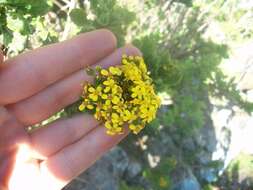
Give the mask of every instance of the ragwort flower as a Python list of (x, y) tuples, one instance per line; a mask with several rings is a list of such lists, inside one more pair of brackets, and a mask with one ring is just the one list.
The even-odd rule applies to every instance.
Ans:
[(134, 134), (138, 134), (145, 126), (146, 124), (151, 122), (155, 118), (157, 110), (160, 105), (160, 100), (155, 91), (145, 63), (142, 57), (138, 56), (130, 56), (122, 55), (122, 64), (117, 67), (112, 66), (107, 69), (100, 68), (95, 71), (96, 75), (93, 84), (89, 83), (84, 83), (82, 102), (79, 107), (79, 111), (88, 111), (92, 113), (97, 120), (104, 122), (104, 125), (107, 130), (107, 134), (111, 135), (123, 133), (125, 126), (129, 128)]

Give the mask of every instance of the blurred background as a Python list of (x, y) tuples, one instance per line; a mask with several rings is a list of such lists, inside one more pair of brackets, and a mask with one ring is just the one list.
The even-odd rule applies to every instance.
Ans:
[[(23, 52), (48, 44), (65, 40), (83, 32), (89, 31), (99, 28), (108, 28), (117, 36), (119, 47), (127, 43), (132, 43), (142, 51), (157, 90), (162, 100), (162, 105), (156, 119), (138, 135), (131, 135), (99, 160), (93, 166), (70, 183), (64, 190), (201, 190), (253, 190), (253, 119), (252, 115), (253, 107), (253, 0), (43, 0), (0, 0), (0, 41), (7, 57), (11, 57)], [(68, 107), (42, 123), (32, 127), (40, 127), (61, 117), (69, 117), (76, 112), (76, 104)]]

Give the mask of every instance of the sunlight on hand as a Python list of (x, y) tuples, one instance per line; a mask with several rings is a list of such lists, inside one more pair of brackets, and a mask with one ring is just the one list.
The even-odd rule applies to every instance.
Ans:
[(63, 181), (59, 179), (50, 172), (46, 167), (40, 166), (39, 160), (34, 159), (33, 157), (34, 151), (26, 144), (20, 144), (18, 150), (16, 157), (16, 160), (14, 165), (13, 172), (9, 181), (9, 190), (25, 189), (26, 190), (46, 190), (44, 189), (50, 190), (54, 190), (61, 189), (67, 182)]

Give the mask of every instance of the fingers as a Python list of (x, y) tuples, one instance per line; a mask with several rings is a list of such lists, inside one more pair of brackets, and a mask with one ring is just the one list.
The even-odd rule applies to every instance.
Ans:
[(40, 48), (18, 56), (12, 59), (6, 61), (9, 65), (0, 71), (0, 87), (1, 91), (0, 96), (0, 105), (13, 103), (28, 97), (34, 94), (60, 79), (84, 67), (95, 63), (112, 52), (116, 46), (116, 41), (114, 35), (107, 30), (103, 29), (79, 35), (79, 36), (61, 43), (50, 45), (46, 47)]
[(4, 124), (4, 122), (5, 122), (10, 119), (11, 116), (10, 113), (8, 113), (7, 109), (5, 107), (1, 106), (0, 107), (0, 126)]
[[(76, 72), (67, 78), (59, 82), (52, 85), (40, 93), (18, 103), (12, 105), (7, 108), (19, 119), (17, 120), (21, 121), (24, 125), (29, 125), (34, 124), (43, 120), (47, 118), (68, 105), (78, 100), (80, 96), (82, 91), (82, 87), (81, 83), (85, 81), (91, 81), (92, 78), (86, 74), (83, 70), (79, 70), (81, 71)], [(140, 54), (139, 50), (132, 46), (127, 46), (124, 48), (119, 49), (101, 61), (97, 64), (103, 67), (107, 67), (111, 65), (116, 65), (121, 63), (121, 57), (123, 53), (134, 55)]]
[(96, 128), (89, 133), (79, 141), (73, 144), (68, 146), (56, 154), (49, 158), (45, 161), (41, 163), (41, 169), (43, 178), (45, 178), (53, 184), (59, 184), (58, 188), (60, 189), (65, 185), (72, 179), (78, 175), (89, 167), (100, 157), (111, 148), (122, 140), (127, 134), (127, 132), (121, 135), (110, 136), (105, 133), (105, 128), (101, 126)]
[(3, 151), (10, 149), (15, 148), (17, 144), (24, 143), (24, 142), (29, 143), (29, 139), (27, 134), (24, 128), (24, 126), (19, 123), (15, 118), (11, 116), (7, 116), (4, 120), (0, 125), (0, 132), (1, 136), (0, 137), (0, 154), (2, 150)]
[(46, 127), (40, 129), (31, 134), (31, 141), (32, 147), (40, 158), (46, 158), (59, 151), (64, 147), (71, 144), (75, 142), (95, 128), (99, 124), (97, 120), (95, 120), (93, 116), (89, 115), (87, 115), (81, 114), (83, 115), (78, 115), (73, 117), (69, 119), (65, 119), (59, 120), (51, 124), (50, 124)]

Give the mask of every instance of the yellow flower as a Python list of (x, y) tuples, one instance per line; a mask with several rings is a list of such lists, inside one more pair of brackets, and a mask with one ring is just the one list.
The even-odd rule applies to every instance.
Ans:
[(125, 59), (122, 59), (122, 64), (124, 65), (128, 63), (129, 62)]
[(103, 95), (102, 94), (102, 88), (103, 87), (100, 86), (96, 87), (96, 89), (92, 87), (89, 87), (88, 90), (90, 92), (89, 97), (91, 99), (94, 101), (97, 101), (99, 96)]
[(129, 127), (129, 129), (133, 131), (134, 134), (138, 134), (144, 127), (143, 125), (138, 125), (130, 124)]
[(82, 111), (85, 109), (85, 105), (83, 103), (79, 106), (79, 110)]
[(122, 59), (126, 59), (127, 57), (126, 53), (125, 55), (124, 53), (122, 56)]
[(152, 121), (155, 115), (154, 116), (155, 110), (154, 106), (147, 105), (143, 104), (145, 105), (141, 105), (140, 108), (140, 117), (144, 119), (144, 121), (150, 122), (151, 121)]
[(102, 96), (106, 99), (105, 103), (106, 105), (110, 105), (111, 103), (116, 104), (118, 104), (120, 101), (120, 97), (119, 97), (115, 95), (109, 94), (110, 95), (106, 95)]
[(139, 97), (137, 98), (142, 98), (143, 94), (144, 96), (146, 92), (145, 90), (145, 86), (143, 85), (138, 85), (132, 89), (132, 93), (133, 92), (131, 96), (132, 98)]
[(94, 107), (91, 103), (90, 105), (90, 101), (87, 99), (83, 99), (85, 100), (81, 103), (83, 104), (80, 104), (79, 109), (81, 111), (85, 110), (86, 108), (91, 109), (95, 108)]
[(107, 86), (111, 86), (111, 87), (115, 85), (115, 81), (112, 79), (110, 79), (103, 82), (103, 84)]
[(114, 67), (112, 66), (108, 68), (110, 69), (109, 70), (111, 74), (120, 76), (122, 73), (122, 72), (118, 67)]
[(122, 113), (124, 109), (125, 110), (127, 107), (127, 106), (124, 101), (125, 100), (119, 100), (121, 101), (111, 107), (118, 113)]
[(143, 101), (139, 99), (134, 98), (131, 102), (133, 105), (141, 105)]
[(121, 92), (123, 92), (121, 87), (117, 85), (114, 85), (112, 88), (112, 94), (119, 96), (121, 96), (119, 95), (123, 93)]
[(87, 108), (91, 110), (94, 109), (94, 106), (90, 104), (91, 105), (87, 105)]
[(96, 107), (96, 111), (94, 115), (94, 116), (97, 120), (101, 120), (102, 116), (102, 106), (104, 106), (100, 103), (97, 103)]
[(117, 124), (121, 123), (120, 116), (116, 113), (112, 113), (111, 118), (112, 123)]
[(123, 128), (121, 127), (115, 127), (115, 129), (114, 129), (116, 133), (121, 134), (123, 134)]
[(162, 187), (167, 187), (168, 186), (168, 182), (166, 181), (164, 177), (160, 177), (159, 182), (159, 186)]
[(132, 62), (124, 61), (123, 63), (122, 70), (124, 74), (127, 77), (125, 78), (134, 82), (143, 80), (142, 79), (142, 77), (141, 70), (134, 64)]
[(116, 96), (113, 96), (111, 100), (113, 104), (118, 104), (116, 103), (120, 102), (120, 98)]
[(132, 112), (127, 109), (125, 109), (122, 114), (122, 117), (125, 122), (130, 122), (136, 119), (136, 115)]
[(109, 72), (107, 70), (103, 69), (99, 72), (104, 76), (108, 76), (109, 74)]
[(103, 104), (102, 106), (102, 110), (106, 111), (107, 112), (111, 112), (112, 110), (112, 105), (110, 104)]
[(116, 134), (116, 132), (109, 130), (108, 130), (105, 132), (109, 135), (111, 135), (111, 136)]
[(134, 134), (138, 134), (144, 127), (148, 123), (152, 121), (155, 117), (157, 110), (160, 105), (160, 99), (155, 93), (153, 85), (143, 58), (138, 56), (130, 56), (122, 55), (122, 65), (116, 67), (112, 66), (107, 69), (98, 69), (99, 73), (95, 78), (94, 84), (86, 83), (83, 90), (82, 101), (78, 109), (82, 111), (86, 109), (92, 113), (97, 120), (104, 122), (107, 134), (112, 135), (124, 133), (124, 125), (128, 125), (128, 127)]
[(147, 73), (147, 69), (146, 64), (145, 64), (143, 59), (142, 58), (139, 64), (139, 68), (140, 68), (142, 72), (146, 74)]
[(106, 123), (105, 121), (105, 126), (107, 130), (106, 132), (108, 135), (121, 134), (123, 132), (123, 128), (121, 127), (119, 127), (119, 125), (111, 123), (108, 121)]
[(108, 129), (112, 129), (112, 124), (108, 121), (106, 122), (105, 123), (105, 127)]
[(109, 79), (103, 82), (103, 83), (106, 87), (104, 90), (105, 93), (109, 92), (111, 89), (115, 87), (115, 81), (113, 79)]

